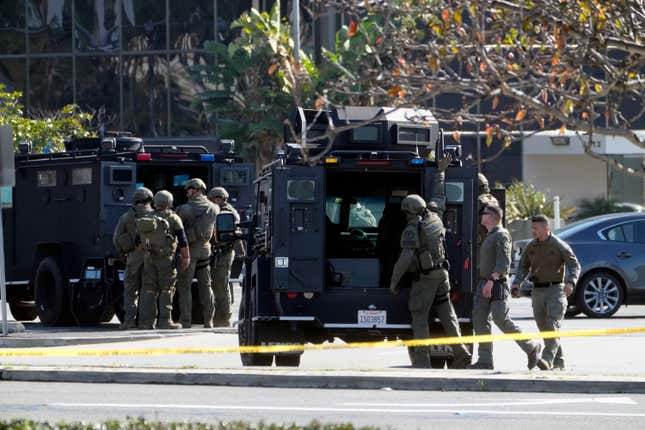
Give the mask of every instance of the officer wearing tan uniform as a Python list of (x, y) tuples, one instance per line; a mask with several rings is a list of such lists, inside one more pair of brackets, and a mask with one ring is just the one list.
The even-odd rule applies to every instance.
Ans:
[(188, 181), (184, 186), (188, 196), (188, 202), (178, 208), (177, 212), (184, 225), (189, 245), (191, 259), (188, 268), (184, 271), (180, 272), (177, 287), (179, 294), (180, 322), (184, 328), (190, 328), (192, 324), (192, 299), (191, 290), (193, 278), (197, 278), (200, 301), (203, 309), (203, 323), (205, 328), (212, 328), (214, 309), (214, 297), (211, 289), (210, 260), (211, 253), (210, 242), (213, 236), (216, 218), (219, 208), (208, 200), (206, 196), (206, 185), (201, 179), (195, 178)]
[[(406, 215), (408, 223), (401, 236), (401, 253), (394, 266), (390, 284), (390, 289), (395, 295), (398, 291), (398, 283), (406, 272), (413, 272), (415, 277), (409, 296), (409, 309), (411, 313), (413, 335), (415, 339), (425, 339), (430, 337), (429, 324), (429, 314), (433, 305), (447, 336), (454, 337), (461, 336), (458, 320), (449, 297), (450, 285), (446, 263), (444, 244), (445, 230), (441, 217), (442, 212), (445, 208), (445, 187), (444, 172), (450, 162), (450, 158), (445, 158), (440, 161), (438, 171), (435, 178), (431, 211), (420, 196), (413, 194), (404, 198), (401, 203), (401, 209)], [(453, 368), (464, 368), (470, 364), (471, 356), (465, 345), (456, 343), (452, 347), (454, 354)], [(415, 347), (411, 356), (413, 367), (431, 368), (429, 351), (427, 347)]]
[(148, 188), (140, 187), (135, 190), (133, 198), (133, 206), (120, 217), (114, 232), (113, 241), (115, 248), (120, 255), (126, 256), (126, 263), (124, 277), (124, 308), (125, 314), (124, 319), (119, 328), (124, 329), (137, 328), (137, 303), (142, 282), (142, 273), (144, 262), (144, 253), (136, 229), (136, 219), (153, 211), (151, 204), (154, 195)]
[(181, 258), (180, 270), (184, 270), (188, 267), (190, 260), (188, 244), (182, 221), (172, 209), (173, 196), (170, 192), (163, 190), (156, 193), (154, 197), (155, 211), (142, 217), (137, 220), (137, 228), (145, 253), (143, 275), (143, 283), (139, 311), (139, 329), (175, 329), (182, 328), (181, 324), (175, 323), (171, 320), (172, 302), (177, 276), (177, 271), (175, 265), (175, 254), (179, 246)]
[[(230, 324), (231, 311), (230, 310), (231, 300), (229, 288), (229, 281), (230, 273), (233, 262), (235, 256), (234, 243), (219, 243), (213, 239), (212, 243), (213, 259), (214, 260), (211, 268), (211, 274), (212, 288), (214, 293), (215, 305), (214, 319), (213, 323), (214, 327), (228, 327)], [(234, 216), (236, 225), (239, 225), (240, 217), (236, 210), (228, 201), (229, 194), (225, 188), (221, 187), (215, 187), (208, 192), (207, 196), (209, 200), (218, 206), (221, 212), (231, 212)]]
[[(502, 226), (503, 210), (497, 206), (485, 206), (481, 213), (481, 224), (487, 229), (488, 234), (479, 248), (479, 283), (473, 299), (473, 327), (476, 335), (491, 335), (491, 315), (493, 321), (503, 333), (521, 333), (520, 329), (510, 317), (509, 312), (508, 298), (510, 291), (507, 279), (510, 267), (512, 243), (510, 233)], [(517, 343), (528, 356), (528, 369), (533, 369), (536, 365), (542, 369), (548, 368), (547, 363), (539, 357), (542, 349), (541, 343), (535, 340), (518, 340)], [(493, 369), (492, 343), (478, 343), (478, 361), (470, 368), (483, 369)]]
[[(548, 218), (544, 215), (532, 216), (532, 234), (534, 238), (527, 246), (522, 255), (518, 268), (513, 286), (513, 296), (519, 295), (520, 284), (528, 275), (528, 279), (533, 285), (531, 296), (534, 317), (540, 331), (559, 331), (568, 306), (567, 297), (573, 294), (580, 272), (580, 265), (570, 246), (562, 240), (551, 234)], [(545, 346), (542, 357), (552, 369), (565, 369), (564, 357), (559, 338), (544, 339)]]

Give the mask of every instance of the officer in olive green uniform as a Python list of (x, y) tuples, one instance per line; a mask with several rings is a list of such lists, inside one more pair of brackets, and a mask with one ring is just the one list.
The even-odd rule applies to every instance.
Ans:
[(210, 244), (213, 235), (218, 207), (209, 201), (206, 196), (206, 185), (201, 179), (195, 178), (186, 182), (185, 187), (189, 199), (187, 203), (179, 207), (177, 212), (183, 222), (188, 240), (191, 258), (188, 268), (184, 271), (180, 272), (177, 287), (179, 294), (180, 322), (183, 328), (190, 328), (192, 324), (192, 300), (191, 289), (193, 278), (197, 278), (200, 300), (203, 310), (203, 323), (206, 328), (212, 328), (214, 309), (214, 300), (211, 288), (210, 263), (210, 257), (211, 253)]
[(133, 206), (119, 218), (113, 237), (113, 244), (120, 255), (126, 256), (126, 264), (124, 278), (124, 306), (125, 316), (120, 328), (125, 329), (135, 328), (137, 324), (137, 301), (141, 287), (144, 255), (136, 230), (136, 219), (152, 211), (151, 203), (154, 195), (149, 189), (142, 187), (135, 190), (133, 198)]
[(138, 229), (145, 255), (144, 259), (143, 282), (139, 311), (139, 329), (153, 329), (157, 319), (156, 328), (161, 329), (175, 329), (182, 328), (181, 324), (175, 323), (171, 320), (172, 303), (177, 273), (175, 266), (175, 253), (179, 245), (181, 260), (180, 266), (182, 270), (188, 267), (190, 259), (188, 244), (182, 221), (172, 209), (173, 197), (170, 192), (163, 190), (156, 193), (154, 200), (155, 212), (140, 218), (137, 222)]
[[(461, 336), (458, 320), (449, 297), (450, 286), (446, 264), (444, 244), (445, 229), (440, 214), (445, 208), (445, 191), (444, 172), (450, 162), (450, 158), (445, 158), (440, 162), (434, 185), (432, 206), (437, 212), (433, 212), (428, 209), (425, 201), (418, 195), (408, 195), (401, 203), (401, 209), (406, 214), (408, 223), (401, 236), (401, 253), (394, 266), (389, 289), (396, 295), (398, 283), (406, 272), (413, 272), (416, 277), (412, 284), (409, 300), (409, 309), (411, 313), (413, 334), (415, 339), (425, 339), (430, 337), (429, 324), (429, 315), (433, 305), (447, 335), (451, 337)], [(452, 347), (454, 354), (453, 368), (463, 368), (470, 364), (471, 356), (465, 345), (456, 343)], [(415, 347), (411, 357), (413, 367), (431, 368), (429, 349), (425, 347)]]
[[(215, 302), (215, 308), (213, 325), (216, 327), (228, 327), (230, 324), (231, 311), (230, 310), (231, 300), (229, 288), (229, 279), (231, 269), (235, 255), (234, 247), (234, 243), (218, 243), (214, 238), (212, 241), (212, 248), (214, 255), (214, 260), (211, 269), (212, 289), (213, 287)], [(234, 214), (236, 226), (240, 224), (240, 216), (234, 207), (227, 202), (229, 195), (226, 189), (222, 187), (215, 187), (209, 191), (207, 196), (209, 200), (218, 206), (221, 212), (229, 212)]]
[[(479, 172), (478, 177), (478, 214), (481, 214), (482, 210), (487, 206), (499, 206), (498, 200), (491, 194), (488, 180), (487, 180), (486, 176)], [(488, 234), (488, 230), (482, 225), (478, 223), (478, 241), (477, 243), (479, 247)]]
[[(473, 307), (473, 327), (476, 335), (491, 335), (491, 315), (494, 322), (503, 333), (521, 333), (520, 329), (509, 316), (508, 298), (510, 290), (507, 280), (510, 267), (512, 243), (510, 233), (502, 226), (503, 210), (497, 206), (485, 206), (481, 213), (481, 224), (487, 229), (488, 234), (479, 248), (479, 284), (475, 293)], [(533, 369), (536, 365), (543, 369), (549, 368), (547, 364), (540, 356), (542, 348), (541, 343), (535, 340), (518, 340), (517, 343), (528, 356), (528, 369)], [(478, 343), (478, 361), (470, 368), (481, 369), (493, 369), (492, 343)]]
[[(570, 246), (562, 240), (551, 234), (547, 217), (542, 215), (532, 217), (532, 234), (534, 238), (526, 247), (519, 263), (513, 287), (513, 295), (518, 295), (521, 282), (528, 276), (529, 281), (533, 283), (531, 296), (534, 317), (540, 331), (559, 331), (568, 306), (567, 297), (573, 294), (580, 272), (580, 265)], [(542, 358), (554, 369), (564, 369), (565, 365), (559, 338), (544, 339), (545, 346)]]

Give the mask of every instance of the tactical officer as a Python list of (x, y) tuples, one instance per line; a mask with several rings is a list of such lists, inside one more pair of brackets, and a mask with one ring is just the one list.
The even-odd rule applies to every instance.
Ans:
[[(503, 333), (521, 333), (520, 329), (509, 316), (508, 298), (510, 290), (507, 280), (510, 267), (512, 243), (510, 233), (502, 226), (503, 210), (497, 206), (488, 205), (484, 207), (481, 213), (481, 224), (487, 229), (488, 234), (479, 248), (479, 284), (474, 296), (473, 313), (473, 323), (475, 335), (491, 335), (491, 318)], [(533, 369), (536, 365), (543, 369), (549, 368), (547, 364), (540, 356), (542, 348), (541, 343), (535, 340), (518, 340), (517, 343), (528, 356), (528, 369)], [(483, 369), (493, 369), (492, 343), (479, 343), (478, 350), (478, 361), (470, 368)]]
[[(440, 215), (445, 208), (445, 193), (444, 172), (450, 162), (450, 158), (444, 158), (439, 163), (439, 168), (436, 177), (431, 207), (436, 211), (429, 211), (425, 201), (419, 195), (413, 194), (409, 195), (402, 200), (401, 207), (407, 218), (407, 224), (401, 236), (401, 253), (393, 268), (390, 289), (395, 295), (398, 291), (397, 286), (405, 272), (413, 272), (415, 276), (409, 296), (409, 309), (411, 313), (414, 339), (429, 339), (429, 315), (433, 304), (447, 336), (453, 337), (461, 336), (457, 317), (449, 297), (450, 287), (444, 245), (445, 229)], [(454, 353), (453, 368), (463, 368), (470, 364), (471, 356), (465, 344), (452, 345)], [(429, 349), (425, 347), (415, 347), (412, 356), (412, 367), (431, 368)]]
[(135, 328), (137, 324), (137, 302), (141, 286), (144, 255), (136, 229), (136, 219), (152, 211), (151, 203), (154, 195), (148, 188), (140, 187), (135, 190), (133, 198), (133, 206), (119, 218), (118, 222), (113, 235), (113, 243), (118, 253), (126, 257), (126, 264), (124, 278), (124, 306), (125, 316), (120, 328), (125, 329)]
[[(521, 282), (527, 277), (533, 285), (531, 296), (534, 317), (540, 331), (559, 331), (560, 327), (568, 306), (567, 297), (573, 294), (580, 272), (580, 265), (575, 255), (569, 245), (551, 233), (548, 218), (544, 215), (532, 216), (532, 234), (534, 239), (526, 246), (519, 263), (513, 287), (513, 295), (518, 296)], [(565, 366), (563, 354), (559, 338), (544, 339), (545, 347), (542, 356), (550, 368), (563, 370)]]
[[(163, 190), (156, 193), (154, 197), (155, 212), (145, 215), (137, 220), (137, 229), (145, 252), (142, 289), (139, 314), (139, 329), (153, 329), (155, 320), (157, 319), (156, 329), (175, 329), (182, 328), (181, 324), (175, 323), (171, 320), (172, 303), (177, 273), (175, 266), (175, 254), (179, 245), (180, 257), (180, 270), (184, 270), (189, 266), (190, 258), (187, 240), (182, 221), (172, 209), (173, 197), (170, 192)], [(159, 308), (157, 313), (157, 302)]]
[[(231, 311), (230, 310), (231, 298), (229, 292), (229, 278), (231, 269), (235, 255), (234, 242), (224, 243), (219, 243), (214, 238), (212, 241), (212, 250), (214, 255), (212, 261), (211, 273), (212, 285), (215, 301), (215, 308), (213, 325), (216, 327), (228, 327), (230, 324)], [(226, 189), (222, 187), (215, 187), (209, 191), (207, 196), (209, 200), (218, 206), (221, 212), (229, 212), (234, 215), (236, 226), (239, 225), (240, 217), (236, 210), (228, 201), (229, 195)]]
[[(491, 194), (488, 180), (484, 174), (480, 173), (478, 175), (478, 214), (482, 214), (481, 213), (485, 207), (490, 205), (495, 206), (500, 206), (498, 200)], [(488, 234), (488, 230), (480, 223), (478, 226), (478, 246), (481, 244)]]
[(189, 245), (191, 259), (188, 268), (184, 271), (180, 272), (177, 287), (179, 294), (180, 322), (185, 329), (192, 326), (192, 300), (191, 289), (193, 277), (197, 278), (200, 300), (203, 310), (203, 323), (205, 328), (211, 328), (214, 311), (214, 300), (211, 288), (210, 266), (210, 257), (211, 253), (210, 242), (213, 236), (216, 216), (219, 211), (218, 207), (209, 201), (206, 196), (206, 185), (200, 178), (194, 178), (185, 183), (185, 187), (188, 197), (188, 202), (178, 208), (177, 212), (184, 224)]

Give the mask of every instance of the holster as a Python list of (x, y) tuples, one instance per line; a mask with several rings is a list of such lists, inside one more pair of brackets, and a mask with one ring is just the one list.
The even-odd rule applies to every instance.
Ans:
[(497, 280), (493, 282), (493, 286), (491, 292), (490, 302), (503, 300), (507, 299), (508, 292), (505, 287), (505, 283), (501, 280)]

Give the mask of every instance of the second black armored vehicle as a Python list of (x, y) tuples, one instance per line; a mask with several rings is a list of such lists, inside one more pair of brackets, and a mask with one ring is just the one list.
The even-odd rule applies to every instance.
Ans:
[(146, 186), (154, 192), (165, 189), (173, 193), (176, 206), (186, 201), (186, 194), (182, 184), (190, 178), (199, 177), (211, 186), (220, 185), (228, 189), (231, 199), (243, 218), (247, 217), (251, 204), (254, 166), (241, 160), (232, 150), (232, 142), (219, 141), (215, 152), (202, 145), (162, 144), (145, 144), (141, 139), (121, 132), (103, 138), (71, 139), (62, 153), (32, 154), (27, 145), (20, 145), (21, 151), (16, 157), (16, 184), (6, 199), (3, 215), (6, 250), (6, 263), (9, 305), (13, 316), (19, 320), (31, 320), (38, 316), (45, 325), (94, 324), (122, 314), (123, 280), (124, 264), (112, 246), (112, 235), (119, 216), (131, 207), (133, 192), (137, 187)]
[[(388, 289), (392, 269), (400, 251), (400, 237), (406, 220), (400, 209), (401, 200), (408, 194), (416, 193), (430, 200), (436, 164), (433, 159), (449, 151), (458, 156), (458, 147), (445, 148), (437, 120), (428, 110), (367, 107), (347, 107), (324, 112), (299, 109), (292, 119), (294, 126), (285, 130), (285, 152), (262, 171), (255, 183), (256, 195), (251, 226), (250, 249), (239, 317), (239, 345), (263, 345), (289, 343), (320, 343), (338, 338), (347, 341), (410, 338), (412, 334), (408, 306), (410, 279), (404, 280), (400, 295), (393, 296)], [(447, 229), (446, 245), (451, 267), (451, 297), (465, 332), (471, 332), (472, 291), (475, 278), (477, 172), (475, 167), (464, 167), (457, 158), (447, 170), (445, 225)], [(272, 365), (274, 354), (245, 353), (240, 356), (244, 365)], [(275, 353), (275, 365), (300, 365), (300, 354)], [(433, 350), (433, 366), (441, 366), (451, 359), (450, 348)], [(432, 316), (432, 335), (441, 335), (441, 328)], [(298, 136), (309, 141), (306, 145), (295, 145), (294, 130)], [(334, 141), (329, 143), (330, 124), (337, 130)]]

